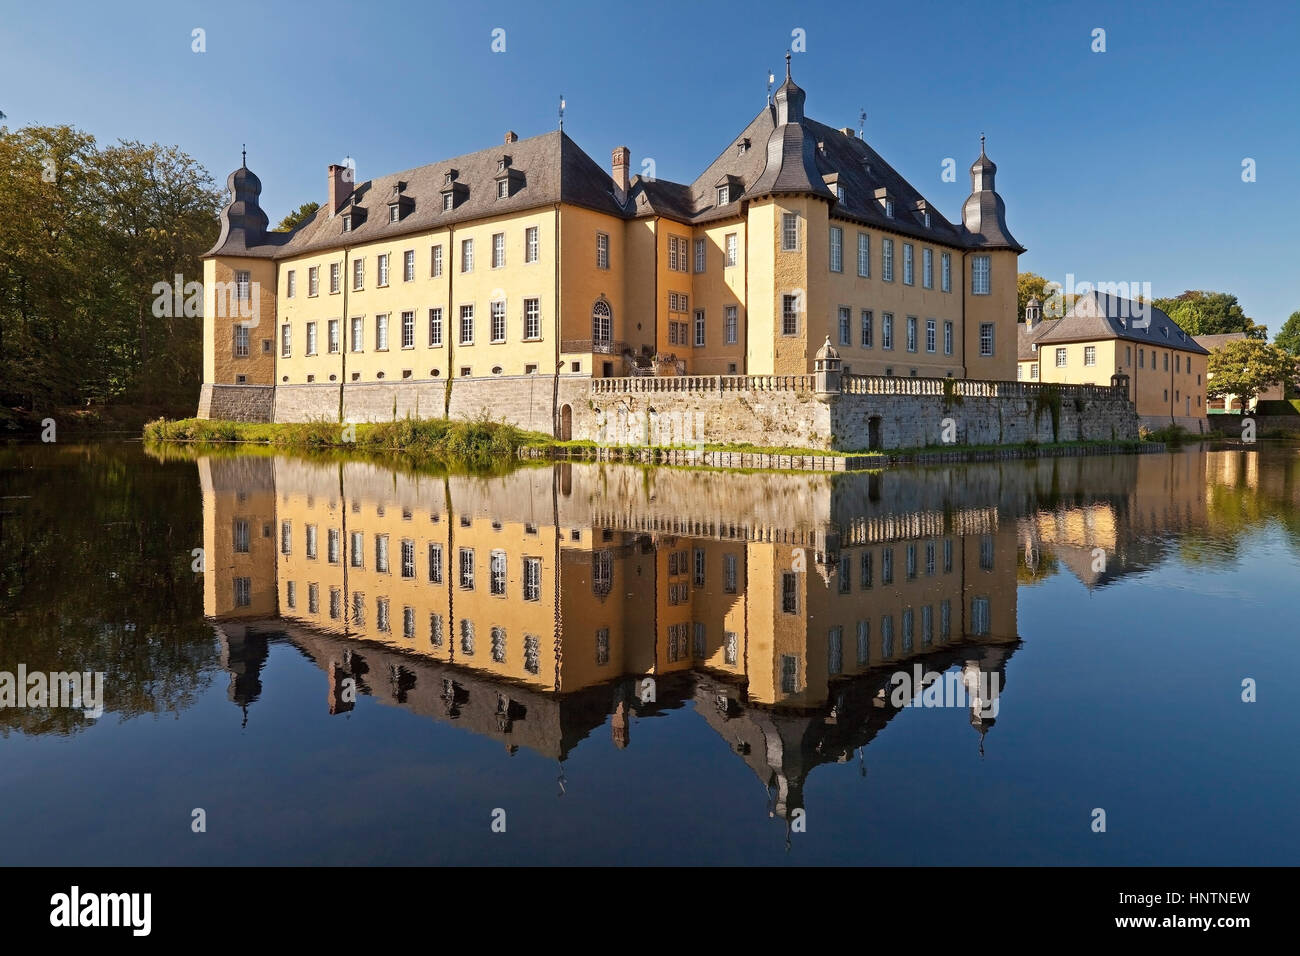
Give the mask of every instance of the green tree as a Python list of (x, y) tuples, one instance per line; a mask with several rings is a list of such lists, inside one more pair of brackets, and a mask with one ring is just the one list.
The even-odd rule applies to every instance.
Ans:
[(276, 228), (277, 231), (290, 231), (311, 220), (320, 208), (320, 204), (316, 202), (308, 202), (303, 204), (296, 210), (290, 213), (283, 218)]
[(1258, 339), (1232, 340), (1210, 354), (1207, 364), (1207, 395), (1214, 397), (1232, 394), (1240, 397), (1244, 405), (1268, 387), (1281, 384), (1292, 388), (1297, 374), (1295, 358), (1279, 348)]
[(1235, 295), (1229, 293), (1194, 290), (1189, 290), (1176, 297), (1154, 299), (1153, 304), (1167, 314), (1189, 335), (1202, 335), (1244, 332), (1250, 339), (1267, 339), (1267, 327), (1256, 323), (1245, 314)]
[(1031, 272), (1019, 272), (1017, 279), (1018, 300), (1017, 321), (1023, 322), (1025, 315), (1025, 307), (1030, 298), (1036, 296), (1041, 303), (1046, 303), (1051, 294), (1047, 287), (1048, 280), (1041, 276)]
[(1294, 356), (1300, 357), (1300, 310), (1292, 313), (1275, 337), (1273, 344)]
[(91, 136), (67, 126), (0, 129), (0, 213), (6, 226), (0, 230), (0, 406), (45, 413), (58, 407), (95, 401), (128, 400), (179, 409), (194, 403), (201, 371), (201, 321), (194, 317), (153, 315), (156, 282), (171, 284), (178, 273), (187, 281), (202, 281), (200, 256), (215, 240), (221, 198), (206, 171), (178, 148), (127, 142), (100, 149)]

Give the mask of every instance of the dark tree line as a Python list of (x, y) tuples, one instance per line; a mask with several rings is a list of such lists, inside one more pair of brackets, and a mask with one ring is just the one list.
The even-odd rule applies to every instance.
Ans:
[(125, 141), (101, 148), (90, 135), (68, 126), (0, 129), (0, 416), (11, 421), (25, 413), (46, 414), (68, 406), (116, 402), (192, 412), (202, 371), (202, 318), (154, 314), (155, 285), (181, 274), (186, 282), (203, 280), (199, 256), (216, 240), (218, 213), (224, 198), (205, 169), (179, 148)]

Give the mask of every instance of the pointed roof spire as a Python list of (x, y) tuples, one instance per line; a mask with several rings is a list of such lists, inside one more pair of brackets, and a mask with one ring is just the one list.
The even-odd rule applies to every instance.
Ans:
[(981, 156), (985, 155), (985, 135), (983, 130), (980, 135), (981, 151)]
[(241, 144), (241, 168), (246, 168), (246, 144)]
[(791, 80), (791, 64), (792, 54), (788, 49), (785, 55), (786, 65), (786, 79), (787, 81)]

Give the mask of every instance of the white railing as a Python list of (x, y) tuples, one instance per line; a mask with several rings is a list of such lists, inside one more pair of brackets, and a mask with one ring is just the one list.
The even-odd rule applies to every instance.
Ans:
[[(1062, 398), (1110, 398), (1123, 388), (1104, 385), (1040, 383), (894, 376), (864, 376), (841, 375), (840, 394), (937, 396), (1033, 399), (1055, 393)], [(591, 380), (591, 391), (596, 394), (648, 392), (816, 391), (816, 376), (811, 374), (791, 375), (740, 375), (706, 376), (694, 375), (656, 376), (647, 370), (631, 377), (611, 377)]]
[(766, 375), (746, 376), (740, 375), (710, 376), (683, 375), (671, 376), (643, 376), (616, 378), (600, 378), (591, 380), (591, 391), (596, 394), (612, 394), (642, 392), (717, 392), (740, 391), (812, 391), (815, 386), (815, 375)]
[(893, 395), (941, 395), (950, 394), (955, 397), (1032, 398), (1055, 393), (1063, 397), (1097, 398), (1114, 397), (1117, 388), (1107, 385), (1036, 383), (1016, 381), (994, 381), (967, 379), (929, 378), (894, 376), (864, 376), (847, 374), (841, 376), (841, 394)]

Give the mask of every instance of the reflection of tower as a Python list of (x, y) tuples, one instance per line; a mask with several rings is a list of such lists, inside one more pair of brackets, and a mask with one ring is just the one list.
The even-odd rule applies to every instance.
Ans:
[(240, 707), (244, 715), (241, 727), (247, 724), (249, 705), (259, 699), (262, 691), (260, 672), (269, 655), (268, 641), (265, 636), (236, 625), (216, 628), (221, 644), (220, 664), (230, 675), (228, 699)]
[(625, 682), (621, 681), (615, 684), (614, 697), (614, 708), (611, 723), (612, 738), (615, 745), (618, 749), (625, 749), (630, 741), (630, 719), (627, 695), (627, 686)]
[(970, 724), (979, 734), (979, 751), (982, 757), (984, 751), (984, 737), (996, 722), (996, 716), (1000, 708), (1000, 694), (1004, 685), (1006, 659), (1009, 653), (1006, 647), (988, 646), (983, 649), (983, 660), (966, 660), (962, 669), (962, 678), (970, 708)]

